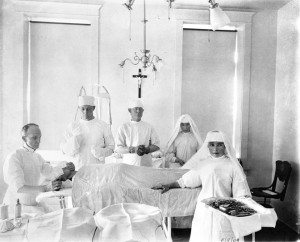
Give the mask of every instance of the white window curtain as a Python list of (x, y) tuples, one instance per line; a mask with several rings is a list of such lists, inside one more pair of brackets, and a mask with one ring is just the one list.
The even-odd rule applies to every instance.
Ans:
[(216, 129), (224, 132), (233, 139), (231, 140), (237, 151), (239, 157), (240, 149), (240, 135), (240, 123), (241, 110), (237, 110), (237, 102), (239, 102), (237, 92), (242, 91), (237, 89), (236, 68), (236, 31), (213, 31), (194, 29), (184, 29), (183, 35), (182, 92), (182, 113), (190, 114), (195, 120), (203, 138), (208, 131)]

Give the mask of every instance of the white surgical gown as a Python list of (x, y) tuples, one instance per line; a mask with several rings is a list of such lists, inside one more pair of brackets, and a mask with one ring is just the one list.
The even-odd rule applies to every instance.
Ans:
[(211, 157), (201, 162), (201, 166), (199, 166), (197, 170), (191, 170), (182, 176), (178, 182), (181, 187), (188, 187), (193, 188), (202, 185), (202, 189), (198, 198), (192, 226), (190, 241), (195, 242), (203, 241), (203, 242), (226, 241), (236, 241), (236, 240), (229, 221), (225, 216), (214, 213), (206, 207), (200, 200), (211, 197), (234, 197), (251, 196), (247, 182), (244, 175), (242, 175), (239, 167), (227, 157), (224, 156), (219, 158), (215, 158)]
[(9, 204), (10, 214), (12, 214), (17, 200), (19, 198), (22, 205), (22, 211), (25, 212), (43, 213), (45, 210), (40, 205), (36, 203), (36, 194), (22, 193), (18, 193), (18, 188), (19, 189), (25, 185), (32, 186), (40, 186), (42, 181), (41, 174), (51, 180), (53, 180), (59, 176), (63, 174), (62, 168), (66, 166), (62, 162), (60, 166), (54, 167), (46, 163), (46, 161), (37, 153), (32, 149), (25, 145), (23, 147), (8, 155), (4, 163), (3, 169), (4, 181), (8, 184), (8, 188), (3, 201), (5, 204)]
[(113, 153), (114, 147), (114, 141), (109, 125), (104, 122), (100, 120), (95, 119), (88, 121), (80, 119), (80, 120), (72, 122), (68, 127), (65, 132), (63, 141), (61, 144), (61, 149), (63, 153), (68, 155), (74, 158), (73, 162), (75, 163), (76, 169), (78, 169), (85, 165), (92, 164), (103, 164), (105, 158)]
[[(116, 138), (116, 147), (115, 152), (123, 154), (129, 153), (129, 147), (136, 147), (140, 145), (145, 145), (146, 147), (150, 145), (155, 145), (159, 147), (159, 139), (153, 127), (149, 124), (143, 121), (135, 122), (136, 121), (131, 121), (123, 124), (119, 129)], [(152, 166), (152, 161), (151, 154), (146, 154), (142, 156), (142, 164), (146, 166)]]
[(166, 161), (169, 162), (171, 168), (181, 167), (180, 163), (175, 163), (176, 158), (178, 158), (184, 161), (185, 162), (188, 160), (197, 152), (199, 145), (197, 140), (192, 132), (184, 133), (185, 132), (180, 132), (174, 141), (171, 145), (166, 154)]

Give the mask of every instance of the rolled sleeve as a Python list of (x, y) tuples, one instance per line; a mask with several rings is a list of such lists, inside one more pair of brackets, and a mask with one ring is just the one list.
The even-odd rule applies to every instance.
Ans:
[(198, 172), (194, 170), (190, 170), (190, 171), (183, 175), (178, 181), (179, 185), (184, 188), (184, 187), (193, 188), (199, 187), (202, 183), (199, 172)]
[(62, 168), (66, 167), (66, 163), (65, 161), (61, 162), (55, 167), (52, 166), (47, 163), (46, 162), (40, 155), (39, 157), (39, 161), (41, 165), (41, 173), (46, 177), (49, 179), (53, 180), (55, 179), (64, 173), (62, 169)]
[(15, 190), (17, 191), (22, 187), (25, 185), (24, 172), (21, 165), (21, 161), (20, 158), (18, 158), (17, 154), (10, 154), (5, 161), (3, 168), (4, 178), (5, 183), (6, 183)]

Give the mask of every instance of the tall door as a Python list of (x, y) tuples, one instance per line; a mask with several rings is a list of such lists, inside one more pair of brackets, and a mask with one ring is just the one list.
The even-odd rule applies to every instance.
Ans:
[(183, 33), (183, 46), (182, 97), (182, 113), (190, 114), (195, 121), (201, 133), (203, 140), (208, 131), (213, 130), (220, 130), (226, 133), (232, 139), (233, 143), (237, 142), (233, 138), (235, 135), (237, 125), (236, 110), (236, 69), (235, 59), (236, 39), (236, 32), (217, 32), (185, 29)]
[(59, 149), (59, 144), (62, 138), (63, 132), (67, 125), (74, 119), (77, 109), (77, 99), (81, 86), (89, 87), (92, 82), (97, 80), (91, 80), (91, 68), (92, 64), (91, 51), (91, 36), (90, 25), (86, 24), (39, 22), (33, 21), (29, 23), (29, 67), (29, 75), (27, 91), (28, 113), (28, 120), (40, 125), (42, 133), (41, 149)]

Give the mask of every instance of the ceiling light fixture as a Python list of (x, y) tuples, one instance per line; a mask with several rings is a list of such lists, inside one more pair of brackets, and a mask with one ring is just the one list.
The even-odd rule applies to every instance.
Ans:
[[(150, 51), (151, 50), (147, 50), (146, 45), (146, 24), (148, 20), (146, 20), (146, 7), (145, 0), (144, 1), (144, 18), (142, 21), (144, 25), (143, 31), (144, 43), (144, 47), (141, 51), (143, 56), (139, 57), (136, 51), (132, 61), (129, 57), (125, 59), (119, 64), (122, 69), (127, 61), (134, 65), (138, 65), (140, 62), (142, 65), (142, 67), (145, 71), (147, 67), (152, 67), (152, 71), (155, 73), (161, 66), (162, 64), (162, 60), (159, 56), (155, 55), (151, 56)], [(124, 4), (131, 12), (132, 6), (132, 5), (134, 1), (129, 1), (127, 5), (126, 3)]]
[(227, 25), (230, 23), (230, 20), (226, 13), (219, 7), (219, 4), (214, 2), (214, 0), (209, 0), (210, 6), (209, 5), (210, 15), (210, 24), (213, 30), (214, 31)]

